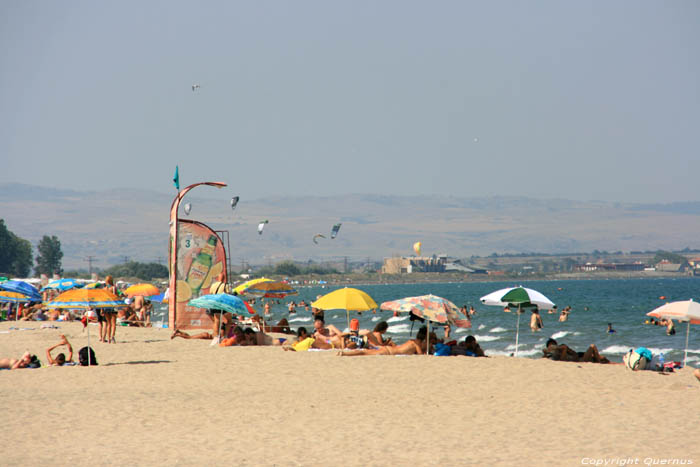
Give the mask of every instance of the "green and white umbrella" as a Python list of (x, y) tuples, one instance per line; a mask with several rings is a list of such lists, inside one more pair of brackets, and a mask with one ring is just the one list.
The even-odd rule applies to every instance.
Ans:
[(506, 288), (498, 290), (480, 298), (480, 301), (485, 305), (505, 307), (506, 306), (518, 308), (517, 315), (515, 354), (517, 358), (519, 336), (519, 325), (521, 310), (523, 308), (529, 308), (548, 309), (554, 307), (554, 303), (541, 293), (535, 290), (519, 286), (521, 287)]

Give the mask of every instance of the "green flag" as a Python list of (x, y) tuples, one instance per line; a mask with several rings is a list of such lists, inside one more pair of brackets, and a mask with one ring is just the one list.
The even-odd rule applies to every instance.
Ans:
[(178, 191), (180, 190), (179, 171), (179, 166), (176, 165), (175, 173), (174, 174), (173, 181), (174, 185)]

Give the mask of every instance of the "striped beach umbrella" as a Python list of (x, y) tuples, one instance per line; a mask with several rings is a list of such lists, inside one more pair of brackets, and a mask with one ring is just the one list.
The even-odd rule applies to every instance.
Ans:
[(124, 301), (107, 289), (88, 289), (83, 288), (79, 289), (72, 289), (62, 293), (52, 300), (45, 303), (48, 308), (62, 308), (79, 309), (102, 308), (119, 308), (127, 306)]
[(40, 301), (42, 300), (41, 296), (36, 288), (32, 285), (28, 283), (23, 281), (14, 280), (11, 280), (0, 283), (0, 290), (3, 290), (23, 294), (32, 299), (32, 301)]
[(0, 291), (0, 302), (13, 303), (27, 303), (33, 301), (33, 300), (23, 294), (15, 292), (4, 291)]

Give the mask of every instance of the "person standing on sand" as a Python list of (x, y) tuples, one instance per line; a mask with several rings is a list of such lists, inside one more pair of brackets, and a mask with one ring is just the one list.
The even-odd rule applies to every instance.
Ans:
[[(105, 308), (101, 311), (105, 320), (105, 331), (104, 342), (112, 343), (116, 343), (115, 338), (117, 311), (113, 308)], [(116, 287), (112, 276), (108, 275), (105, 279), (105, 288), (115, 295), (118, 295)]]

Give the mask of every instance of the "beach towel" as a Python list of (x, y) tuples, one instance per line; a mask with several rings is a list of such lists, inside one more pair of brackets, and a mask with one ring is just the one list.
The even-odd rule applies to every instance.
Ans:
[(315, 339), (310, 337), (309, 337), (305, 339), (292, 345), (292, 348), (296, 351), (308, 351), (311, 347), (315, 341)]

